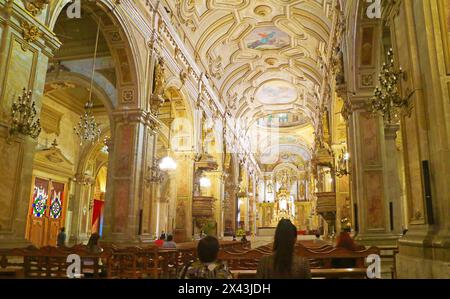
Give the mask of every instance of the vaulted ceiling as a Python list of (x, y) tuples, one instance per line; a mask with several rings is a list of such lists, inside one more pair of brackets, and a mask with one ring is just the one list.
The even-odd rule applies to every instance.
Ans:
[[(182, 26), (178, 30), (188, 48), (192, 50), (199, 65), (203, 66), (217, 93), (226, 103), (231, 114), (238, 119), (244, 119), (248, 126), (254, 125), (260, 117), (286, 112), (291, 112), (309, 120), (310, 130), (306, 130), (310, 135), (316, 117), (323, 80), (323, 63), (326, 59), (335, 9), (331, 0), (165, 0), (166, 9), (173, 17), (177, 17)], [(284, 130), (285, 134), (291, 135), (295, 129), (294, 125), (292, 130)], [(313, 140), (312, 136), (307, 136), (305, 140)], [(303, 144), (309, 148), (312, 144)]]

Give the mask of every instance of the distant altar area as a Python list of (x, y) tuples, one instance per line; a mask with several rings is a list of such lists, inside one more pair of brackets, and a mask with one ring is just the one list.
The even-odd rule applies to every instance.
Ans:
[(258, 230), (257, 235), (260, 236), (274, 236), (276, 228), (274, 227), (259, 227)]

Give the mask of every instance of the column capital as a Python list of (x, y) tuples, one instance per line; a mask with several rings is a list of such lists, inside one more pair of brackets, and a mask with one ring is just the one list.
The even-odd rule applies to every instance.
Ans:
[(92, 177), (85, 174), (79, 173), (77, 173), (73, 179), (74, 182), (81, 185), (91, 185), (95, 184), (95, 179)]
[(125, 109), (115, 110), (113, 113), (113, 118), (116, 123), (141, 123), (149, 127), (152, 131), (156, 131), (160, 127), (161, 123), (160, 122), (155, 115), (148, 111), (142, 109), (136, 108), (134, 109)]

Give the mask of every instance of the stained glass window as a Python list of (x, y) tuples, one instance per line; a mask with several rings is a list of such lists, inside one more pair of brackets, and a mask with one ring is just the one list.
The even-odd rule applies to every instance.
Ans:
[(33, 216), (38, 217), (43, 217), (45, 213), (47, 200), (48, 198), (47, 189), (45, 188), (41, 185), (42, 186), (35, 186), (34, 189), (33, 203), (32, 206)]
[(55, 193), (57, 192), (53, 192), (53, 194), (50, 207), (50, 214), (51, 218), (56, 219), (60, 217), (62, 208), (61, 196), (61, 192)]
[(53, 182), (52, 185), (51, 197), (50, 210), (50, 217), (53, 219), (57, 219), (61, 217), (63, 204), (62, 205), (63, 199), (64, 184)]

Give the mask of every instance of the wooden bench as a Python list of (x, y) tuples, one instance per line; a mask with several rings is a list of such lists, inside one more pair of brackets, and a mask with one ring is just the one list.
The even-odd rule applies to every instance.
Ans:
[[(371, 254), (379, 254), (379, 249), (375, 247), (358, 251), (352, 251), (341, 248), (331, 248), (326, 247), (322, 248), (318, 251), (311, 250), (303, 246), (296, 246), (296, 254), (310, 260), (311, 273), (313, 277), (318, 278), (366, 278), (365, 258)], [(271, 253), (266, 248), (262, 250), (253, 249), (243, 253), (236, 253), (223, 251), (219, 253), (219, 259), (227, 262), (229, 269), (240, 278), (254, 278), (257, 266), (261, 258)], [(353, 260), (355, 265), (350, 268), (337, 268), (333, 267), (333, 260), (338, 260), (340, 259)]]
[[(346, 278), (366, 278), (366, 268), (343, 268), (341, 269), (311, 269), (311, 275), (313, 279), (317, 279), (321, 278), (328, 279), (337, 279), (345, 277)], [(253, 279), (257, 278), (257, 269), (242, 269), (240, 270), (230, 270), (230, 271), (235, 279)]]

